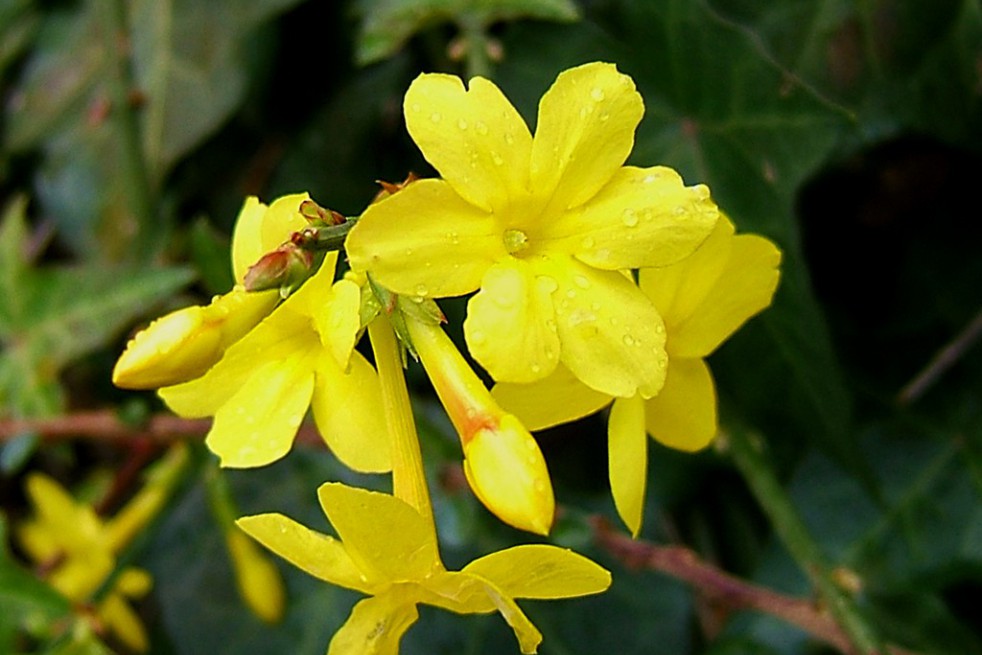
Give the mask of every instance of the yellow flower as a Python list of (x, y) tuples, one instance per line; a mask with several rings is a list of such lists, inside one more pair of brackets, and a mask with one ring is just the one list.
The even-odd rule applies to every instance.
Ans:
[(517, 418), (501, 409), (440, 326), (407, 316), (406, 322), (413, 344), (428, 375), (460, 438), (464, 455), (464, 469), (467, 480), (478, 499), (493, 513), (509, 525), (543, 535), (547, 534), (553, 522), (555, 509), (552, 488), (545, 461), (535, 440)]
[[(36, 472), (27, 478), (27, 493), (36, 513), (17, 528), (18, 542), (30, 558), (44, 568), (51, 567), (47, 579), (51, 586), (75, 603), (86, 604), (116, 567), (115, 548), (122, 546), (115, 543), (114, 531), (97, 517), (92, 507), (77, 503), (55, 480)], [(147, 636), (139, 618), (126, 602), (127, 598), (137, 599), (145, 595), (151, 587), (151, 578), (146, 571), (131, 567), (123, 570), (117, 578), (112, 589), (102, 598), (94, 609), (97, 619), (129, 648), (136, 651), (145, 651), (148, 645)]]
[(360, 326), (360, 289), (356, 283), (344, 279), (333, 284), (337, 253), (328, 254), (319, 271), (251, 331), (227, 349), (222, 359), (201, 377), (179, 385), (162, 388), (158, 393), (171, 409), (185, 417), (215, 416), (206, 443), (226, 467), (254, 467), (270, 463), (286, 455), (309, 406), (320, 432), (331, 450), (348, 466), (362, 472), (382, 472), (390, 469), (389, 442), (378, 408), (381, 404), (380, 388), (374, 369), (354, 347)]
[(237, 219), (232, 241), (232, 264), (236, 285), (229, 293), (215, 297), (209, 305), (187, 307), (170, 313), (156, 320), (133, 337), (113, 370), (113, 383), (120, 387), (134, 389), (152, 389), (181, 383), (201, 376), (220, 359), (227, 348), (245, 335), (276, 306), (280, 295), (274, 290), (248, 293), (242, 285), (248, 268), (266, 253), (275, 249), (290, 237), (291, 233), (306, 227), (307, 221), (300, 212), (300, 204), (309, 199), (308, 193), (283, 196), (267, 207), (254, 197), (247, 198)]
[[(665, 384), (656, 397), (645, 399), (639, 396), (614, 399), (608, 423), (610, 481), (615, 503), (623, 520), (636, 536), (640, 528), (647, 470), (647, 433), (666, 446), (692, 452), (708, 446), (717, 433), (715, 384), (704, 360), (741, 325), (770, 304), (779, 279), (780, 251), (768, 240), (755, 235), (734, 235), (734, 225), (723, 215), (709, 238), (693, 255), (670, 267), (640, 270), (639, 286), (664, 318), (667, 334), (668, 363)], [(567, 369), (559, 368), (547, 379), (532, 385), (497, 384), (491, 394), (507, 409), (516, 413), (533, 431), (586, 416), (609, 404), (612, 398), (582, 385)]]
[(441, 562), (435, 537), (421, 515), (407, 503), (390, 495), (349, 487), (339, 483), (327, 483), (318, 488), (319, 501), (340, 539), (321, 534), (276, 513), (239, 518), (238, 526), (265, 546), (316, 578), (371, 596), (357, 603), (347, 621), (331, 640), (328, 655), (396, 655), (402, 634), (418, 619), (417, 605), (423, 603), (461, 614), (500, 612), (514, 631), (523, 653), (535, 653), (542, 636), (516, 604), (516, 598), (553, 599), (581, 596), (604, 591), (610, 585), (610, 573), (591, 561), (566, 549), (545, 545), (521, 545), (477, 559), (458, 572), (447, 571)]
[(649, 301), (619, 270), (672, 264), (690, 254), (712, 231), (718, 212), (704, 185), (688, 188), (671, 168), (622, 166), (633, 146), (633, 133), (643, 113), (643, 102), (632, 81), (609, 64), (592, 63), (563, 72), (541, 100), (535, 137), (496, 85), (480, 77), (472, 79), (467, 90), (457, 76), (422, 74), (410, 87), (403, 103), (408, 132), (443, 179), (418, 180), (368, 208), (350, 234), (345, 245), (353, 268), (370, 272), (380, 284), (400, 294), (431, 298), (461, 295), (481, 289), (469, 302), (464, 329), (470, 351), (496, 380), (520, 383), (543, 379), (561, 363), (591, 388), (616, 396), (654, 395), (663, 383), (665, 372), (664, 333), (660, 316)]

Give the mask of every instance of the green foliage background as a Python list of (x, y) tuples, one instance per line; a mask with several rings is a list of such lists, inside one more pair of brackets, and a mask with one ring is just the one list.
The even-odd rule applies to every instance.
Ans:
[[(967, 341), (948, 369), (909, 403), (897, 395), (940, 350), (979, 323), (982, 304), (982, 234), (974, 191), (982, 172), (982, 7), (977, 0), (216, 0), (65, 0), (0, 0), (0, 355), (0, 422), (110, 406), (138, 418), (161, 408), (150, 394), (123, 394), (108, 383), (109, 371), (130, 330), (161, 312), (228, 288), (227, 237), (242, 198), (308, 190), (323, 205), (355, 215), (372, 199), (376, 179), (401, 180), (409, 170), (431, 174), (402, 127), (400, 96), (421, 71), (488, 71), (531, 123), (539, 96), (563, 68), (594, 60), (612, 61), (634, 78), (647, 104), (631, 163), (675, 166), (690, 183), (704, 182), (742, 230), (766, 234), (785, 250), (782, 284), (774, 305), (710, 359), (720, 387), (723, 425), (748, 425), (761, 434), (797, 509), (829, 558), (860, 576), (859, 606), (886, 639), (920, 653), (982, 653), (977, 598), (982, 589), (982, 354)], [(541, 653), (796, 654), (824, 652), (800, 631), (760, 613), (725, 614), (670, 577), (626, 569), (591, 543), (586, 513), (613, 514), (606, 487), (602, 422), (592, 420), (540, 435), (566, 514), (552, 539), (590, 554), (614, 571), (615, 586), (603, 597), (525, 606), (546, 637)], [(222, 542), (198, 484), (191, 482), (137, 556), (157, 580), (144, 609), (157, 653), (322, 652), (354, 599), (284, 566), (290, 607), (281, 625), (263, 626), (238, 601)], [(718, 565), (781, 591), (809, 596), (809, 581), (775, 536), (723, 448), (690, 457), (653, 447), (645, 539), (687, 544)], [(242, 513), (278, 510), (326, 530), (313, 490), (325, 479), (351, 479), (321, 451), (300, 449), (266, 470), (230, 474)], [(3, 443), (3, 506), (11, 521), (23, 515), (20, 478), (40, 467), (76, 481), (125, 460), (127, 450), (45, 443), (27, 432)], [(403, 644), (403, 653), (518, 652), (501, 617), (458, 617), (426, 610)], [(436, 502), (448, 566), (522, 538), (496, 524), (467, 493), (438, 486)], [(64, 605), (7, 554), (0, 561), (0, 650), (6, 652), (23, 617), (58, 616)], [(460, 458), (454, 435), (417, 379), (423, 435), (434, 481)], [(483, 62), (476, 34), (489, 35), (499, 61)], [(125, 28), (127, 42), (113, 38), (114, 26)], [(134, 88), (120, 86), (128, 66)]]

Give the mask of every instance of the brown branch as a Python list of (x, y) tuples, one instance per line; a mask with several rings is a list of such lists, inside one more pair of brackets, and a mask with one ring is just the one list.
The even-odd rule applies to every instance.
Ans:
[[(76, 439), (85, 439), (119, 445), (137, 440), (143, 440), (162, 445), (184, 440), (202, 438), (211, 427), (211, 419), (187, 419), (168, 414), (157, 414), (138, 424), (128, 423), (110, 409), (74, 413), (56, 417), (40, 419), (12, 419), (0, 420), (0, 443), (25, 433), (32, 433), (47, 441), (62, 441)], [(308, 422), (301, 425), (297, 438), (297, 443), (323, 446), (323, 441), (314, 426)]]
[(936, 353), (929, 363), (908, 383), (901, 389), (897, 396), (897, 402), (901, 405), (909, 405), (918, 399), (949, 369), (971, 349), (982, 336), (982, 310), (975, 315), (971, 322), (952, 340)]
[[(745, 581), (723, 571), (701, 559), (696, 553), (682, 546), (664, 546), (632, 539), (627, 535), (616, 531), (605, 518), (597, 517), (592, 520), (597, 543), (629, 567), (657, 571), (688, 583), (708, 599), (735, 610), (754, 610), (771, 615), (795, 626), (812, 636), (848, 655), (855, 652), (845, 634), (829, 614), (810, 600), (789, 596)], [(890, 646), (887, 651), (891, 655), (917, 655), (912, 652), (898, 647)]]

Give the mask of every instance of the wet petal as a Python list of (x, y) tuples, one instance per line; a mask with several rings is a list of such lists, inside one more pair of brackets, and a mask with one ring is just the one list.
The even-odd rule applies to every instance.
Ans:
[(393, 582), (422, 580), (428, 573), (441, 568), (436, 544), (432, 532), (417, 511), (405, 502), (391, 495), (347, 486), (340, 483), (324, 483), (318, 490), (321, 505), (352, 558), (365, 573), (373, 572), (378, 579)]
[(557, 211), (563, 211), (580, 205), (590, 199), (605, 185), (624, 162), (633, 147), (635, 130), (644, 112), (643, 102), (630, 77), (617, 72), (613, 64), (592, 63), (564, 71), (541, 99), (531, 157), (531, 188), (539, 195), (554, 195)]
[(667, 357), (664, 349), (665, 333), (661, 318), (651, 303), (629, 278), (615, 271), (598, 271), (570, 258), (553, 258), (549, 269), (558, 286), (554, 294), (556, 307), (556, 321), (562, 349), (561, 359), (574, 375), (596, 391), (614, 396), (629, 397), (639, 393), (646, 397), (656, 394), (663, 383)]
[(314, 321), (320, 336), (321, 342), (341, 368), (346, 368), (354, 348), (360, 327), (361, 288), (351, 280), (340, 280), (333, 285), (331, 294), (327, 302), (314, 313)]
[(567, 598), (599, 593), (607, 589), (612, 581), (610, 573), (587, 558), (568, 549), (542, 544), (528, 544), (501, 550), (475, 560), (464, 567), (462, 573), (477, 575), (491, 582), (504, 594), (513, 598), (552, 599)]
[(487, 210), (503, 207), (509, 197), (527, 193), (532, 137), (523, 119), (496, 86), (488, 80), (478, 77), (471, 79), (467, 90), (457, 76), (439, 74), (423, 74), (412, 83), (405, 96), (404, 107), (408, 131), (426, 158), (459, 195), (472, 204)]
[(312, 576), (338, 586), (371, 594), (373, 585), (361, 572), (340, 541), (312, 530), (283, 515), (269, 513), (239, 518), (236, 523), (243, 531), (271, 551)]
[(391, 470), (390, 439), (382, 412), (378, 411), (382, 404), (381, 389), (376, 372), (360, 353), (354, 352), (351, 357), (349, 370), (345, 374), (330, 355), (324, 353), (317, 362), (316, 379), (311, 404), (318, 429), (332, 452), (347, 466), (355, 471), (383, 473)]
[(573, 421), (594, 413), (610, 403), (611, 396), (594, 390), (584, 384), (563, 365), (558, 365), (553, 373), (544, 379), (527, 384), (497, 383), (491, 392), (496, 401), (506, 410), (514, 414), (530, 430), (534, 431)]
[(489, 269), (481, 284), (481, 291), (469, 300), (464, 332), (470, 353), (491, 375), (495, 380), (521, 383), (534, 381), (548, 375), (554, 370), (559, 358), (559, 340), (556, 331), (550, 292), (556, 282), (548, 278), (536, 278), (530, 265), (523, 261), (509, 257)]
[(645, 402), (645, 420), (647, 432), (661, 444), (684, 451), (695, 451), (706, 447), (716, 435), (717, 427), (715, 386), (708, 367), (703, 360), (697, 358), (689, 359), (672, 357), (670, 361), (665, 385), (659, 394)]
[(427, 578), (424, 585), (420, 589), (420, 602), (460, 614), (488, 613), (496, 611), (496, 607), (487, 593), (486, 586), (486, 581), (475, 576), (456, 571), (441, 571), (433, 574)]
[(418, 618), (418, 612), (413, 598), (407, 593), (398, 593), (402, 590), (395, 589), (383, 595), (365, 599), (357, 603), (347, 621), (333, 636), (328, 651), (328, 655), (398, 655), (400, 638)]
[(429, 297), (461, 296), (478, 288), (485, 270), (506, 253), (499, 229), (491, 214), (475, 207), (464, 200), (443, 180), (417, 180), (397, 193), (367, 208), (358, 223), (348, 235), (345, 246), (352, 268), (358, 271), (368, 271), (382, 285), (398, 293)]
[(212, 427), (206, 439), (206, 445), (220, 458), (222, 466), (240, 468), (263, 466), (283, 457), (290, 449), (298, 428), (305, 415), (313, 393), (314, 375), (312, 364), (304, 353), (297, 353), (282, 361), (268, 361), (255, 368), (253, 373), (216, 413)]
[(780, 251), (767, 239), (754, 235), (738, 235), (732, 239), (732, 247), (724, 269), (716, 282), (688, 318), (670, 327), (669, 352), (673, 357), (705, 357), (750, 318), (770, 305), (779, 280)]
[(236, 282), (241, 284), (249, 267), (257, 262), (266, 253), (263, 249), (261, 232), (262, 222), (268, 207), (255, 196), (248, 196), (245, 201), (234, 224), (231, 247), (232, 268)]
[(680, 176), (673, 170), (665, 167), (641, 168), (625, 167), (618, 170), (609, 183), (582, 207), (560, 214), (553, 223), (545, 225), (541, 237), (544, 241), (543, 247), (555, 252), (568, 252), (593, 267), (609, 270), (670, 265), (688, 256), (708, 237), (717, 221), (718, 211), (705, 186), (685, 187)]
[(645, 431), (645, 402), (638, 396), (630, 398), (619, 398), (614, 401), (608, 424), (608, 456), (609, 476), (612, 494), (618, 513), (634, 537), (638, 535), (642, 523), (647, 473), (647, 437)]
[(486, 581), (486, 592), (502, 616), (513, 630), (519, 643), (521, 652), (526, 655), (538, 652), (537, 648), (542, 640), (542, 635), (518, 606), (515, 601), (499, 589), (490, 581)]

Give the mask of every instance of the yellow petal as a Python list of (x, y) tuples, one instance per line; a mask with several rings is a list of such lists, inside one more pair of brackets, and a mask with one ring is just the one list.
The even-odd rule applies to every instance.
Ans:
[(475, 560), (464, 567), (462, 573), (477, 575), (492, 582), (503, 594), (513, 598), (554, 599), (575, 597), (599, 593), (607, 589), (611, 583), (610, 573), (587, 558), (568, 549), (542, 544), (526, 544), (495, 552)]
[(559, 365), (552, 374), (541, 380), (527, 384), (497, 383), (491, 391), (493, 397), (504, 409), (513, 414), (530, 430), (534, 431), (576, 420), (594, 413), (610, 403), (611, 396), (594, 390), (584, 384), (578, 379), (563, 365)]
[(671, 169), (663, 167), (642, 168), (622, 167), (599, 193), (579, 208), (559, 214), (555, 220), (542, 226), (543, 247), (554, 252), (568, 252), (593, 267), (608, 270), (670, 265), (688, 256), (708, 237), (717, 221), (718, 211), (705, 186), (685, 187), (680, 176)]
[(304, 192), (282, 196), (271, 203), (263, 218), (261, 225), (262, 254), (272, 251), (290, 239), (292, 234), (308, 226), (309, 222), (300, 212), (300, 205), (305, 201), (310, 199), (309, 193)]
[(537, 125), (531, 153), (531, 187), (537, 194), (555, 196), (555, 210), (562, 211), (578, 206), (591, 198), (605, 185), (624, 162), (633, 147), (635, 130), (644, 112), (643, 102), (630, 77), (619, 73), (613, 64), (591, 63), (562, 72), (540, 101)]
[(113, 593), (109, 593), (99, 606), (98, 611), (99, 617), (130, 651), (145, 652), (149, 646), (146, 632), (138, 615), (129, 606), (122, 597)]
[(499, 589), (490, 581), (486, 581), (486, 592), (502, 616), (513, 630), (518, 641), (522, 653), (528, 655), (537, 652), (537, 648), (542, 640), (542, 635), (518, 606), (513, 599)]
[(411, 595), (400, 590), (394, 590), (382, 595), (365, 599), (357, 603), (348, 619), (333, 637), (328, 650), (328, 655), (398, 655), (400, 638), (418, 618), (418, 612)]
[(285, 591), (282, 579), (276, 567), (249, 537), (237, 528), (230, 526), (225, 536), (240, 596), (252, 612), (259, 618), (268, 623), (275, 623), (282, 617), (285, 601)]
[(554, 257), (548, 269), (556, 283), (556, 320), (561, 347), (561, 360), (576, 377), (596, 391), (615, 396), (629, 397), (639, 393), (646, 397), (656, 394), (663, 383), (667, 356), (665, 352), (665, 333), (661, 318), (655, 308), (631, 280), (616, 271), (597, 271), (569, 257), (564, 258)]
[(478, 430), (470, 440), (464, 444), (464, 472), (471, 488), (480, 501), (502, 521), (517, 528), (542, 535), (548, 534), (554, 520), (555, 506), (551, 483), (545, 461), (534, 439), (515, 416), (506, 414), (493, 424)]
[(245, 201), (239, 213), (234, 226), (231, 248), (232, 266), (236, 282), (241, 284), (249, 267), (257, 262), (266, 252), (263, 248), (261, 232), (263, 219), (268, 207), (254, 196), (248, 196)]
[(390, 441), (383, 414), (379, 409), (382, 405), (381, 388), (376, 372), (360, 353), (354, 352), (351, 357), (349, 372), (343, 372), (333, 357), (325, 353), (318, 358), (315, 383), (311, 404), (318, 429), (332, 452), (348, 467), (360, 472), (381, 473), (391, 470)]
[(647, 475), (647, 437), (645, 433), (645, 402), (638, 396), (630, 398), (620, 398), (615, 400), (610, 414), (608, 425), (608, 458), (609, 476), (612, 494), (618, 513), (635, 538), (641, 529)]
[(334, 280), (338, 256), (337, 252), (330, 252), (325, 257), (317, 271), (296, 291), (283, 303), (283, 307), (290, 312), (309, 317), (315, 317), (323, 311), (326, 304), (332, 301)]
[(370, 594), (374, 586), (359, 569), (342, 544), (337, 539), (314, 531), (285, 516), (274, 513), (240, 517), (236, 522), (239, 528), (271, 551), (312, 576), (338, 586)]
[(464, 333), (471, 355), (498, 381), (524, 383), (543, 378), (554, 370), (559, 358), (559, 339), (557, 335), (550, 292), (556, 283), (547, 278), (537, 279), (533, 273), (532, 267), (524, 261), (509, 257), (489, 269), (483, 279), (480, 292), (470, 299), (464, 327)]
[(340, 483), (325, 483), (317, 490), (321, 505), (352, 558), (366, 574), (373, 573), (377, 579), (393, 582), (420, 580), (433, 571), (441, 568), (436, 544), (426, 523), (416, 510), (403, 501), (390, 495), (347, 486)]
[(496, 611), (496, 606), (487, 593), (487, 581), (475, 576), (456, 571), (439, 571), (428, 577), (419, 590), (419, 602), (460, 614), (482, 614)]
[(47, 580), (51, 586), (68, 598), (77, 602), (88, 602), (94, 593), (100, 588), (115, 566), (115, 559), (108, 551), (96, 550), (88, 550), (83, 552), (71, 553), (50, 575)]
[(506, 253), (501, 234), (491, 214), (468, 204), (443, 180), (419, 180), (384, 200), (369, 206), (346, 239), (345, 247), (352, 268), (357, 271), (368, 271), (383, 286), (401, 294), (423, 297), (441, 297), (463, 295), (478, 288), (485, 270)]
[(532, 139), (526, 123), (493, 82), (479, 77), (471, 79), (467, 90), (457, 76), (438, 74), (423, 74), (412, 83), (405, 96), (404, 107), (408, 131), (426, 158), (459, 195), (472, 204), (487, 210), (498, 209), (505, 205), (509, 197), (527, 193), (529, 165)]
[(314, 320), (322, 344), (330, 353), (341, 368), (347, 368), (360, 328), (361, 288), (352, 281), (343, 279), (333, 284), (332, 291), (328, 301), (314, 313)]
[(706, 447), (715, 437), (717, 430), (715, 386), (708, 367), (703, 360), (697, 358), (687, 359), (672, 357), (670, 361), (665, 385), (659, 394), (645, 402), (645, 420), (647, 432), (659, 442), (670, 447), (686, 451), (695, 451)]
[(153, 583), (153, 579), (150, 573), (143, 569), (130, 567), (123, 570), (117, 578), (115, 586), (115, 590), (127, 597), (136, 599), (144, 596), (152, 589)]
[(738, 235), (732, 239), (732, 247), (724, 269), (716, 282), (688, 318), (671, 326), (668, 347), (670, 355), (680, 357), (703, 357), (709, 354), (745, 322), (770, 304), (779, 280), (780, 251), (768, 240), (755, 235)]
[(258, 362), (253, 374), (217, 412), (205, 444), (220, 458), (223, 467), (246, 468), (266, 465), (284, 456), (290, 449), (298, 428), (305, 415), (313, 393), (314, 375), (312, 364), (302, 352), (281, 361)]
[(29, 475), (26, 484), (27, 492), (38, 519), (38, 526), (53, 536), (60, 550), (70, 553), (88, 553), (104, 549), (108, 554), (108, 547), (102, 538), (102, 523), (97, 517), (92, 507), (79, 503), (59, 484), (47, 475), (35, 472)]

